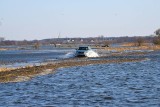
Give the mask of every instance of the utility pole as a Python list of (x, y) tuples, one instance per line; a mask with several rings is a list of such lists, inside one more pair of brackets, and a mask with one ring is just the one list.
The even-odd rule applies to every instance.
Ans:
[(58, 40), (60, 38), (61, 32), (59, 32), (58, 36)]

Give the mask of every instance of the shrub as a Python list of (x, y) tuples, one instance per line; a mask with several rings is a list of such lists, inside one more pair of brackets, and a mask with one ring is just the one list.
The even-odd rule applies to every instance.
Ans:
[(157, 36), (159, 37), (155, 37), (153, 40), (153, 43), (156, 45), (160, 45), (160, 36)]
[(136, 41), (138, 45), (138, 46), (142, 46), (143, 42), (144, 44), (144, 39), (142, 37), (138, 37)]

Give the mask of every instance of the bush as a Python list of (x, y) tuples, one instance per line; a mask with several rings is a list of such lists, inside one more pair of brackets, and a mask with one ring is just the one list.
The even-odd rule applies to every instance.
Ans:
[(109, 47), (110, 43), (110, 41), (104, 41), (103, 44), (102, 48), (103, 47)]
[(160, 45), (160, 36), (156, 37), (155, 37), (153, 41), (154, 44), (156, 45)]
[(138, 37), (136, 40), (136, 41), (138, 45), (138, 46), (142, 46), (143, 42), (144, 44), (144, 39), (142, 37)]
[(159, 29), (154, 32), (157, 36), (160, 36), (160, 29)]

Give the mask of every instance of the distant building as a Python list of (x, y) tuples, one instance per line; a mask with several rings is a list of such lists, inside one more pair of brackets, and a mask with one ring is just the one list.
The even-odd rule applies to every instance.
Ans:
[(0, 37), (0, 42), (4, 41), (6, 39), (4, 37)]
[(83, 42), (83, 39), (79, 40), (82, 42)]
[(95, 42), (93, 41), (95, 40), (91, 40), (91, 43)]

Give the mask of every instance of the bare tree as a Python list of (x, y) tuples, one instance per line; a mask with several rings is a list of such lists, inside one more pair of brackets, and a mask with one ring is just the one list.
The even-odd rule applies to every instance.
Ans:
[(52, 42), (49, 44), (53, 44), (56, 48), (57, 47), (56, 42)]
[(107, 40), (103, 42), (103, 47), (109, 47), (110, 43), (111, 42)]
[(39, 49), (40, 45), (38, 41), (37, 43), (34, 44), (34, 49)]
[(153, 42), (155, 45), (160, 45), (160, 37), (154, 37)]
[(143, 42), (144, 44), (144, 39), (142, 37), (138, 37), (136, 40), (136, 42), (138, 45), (136, 46), (142, 46)]
[(157, 29), (154, 33), (158, 36), (160, 36), (160, 29)]
[(156, 45), (160, 45), (160, 29), (156, 30), (154, 33), (159, 37), (154, 37), (153, 43)]

